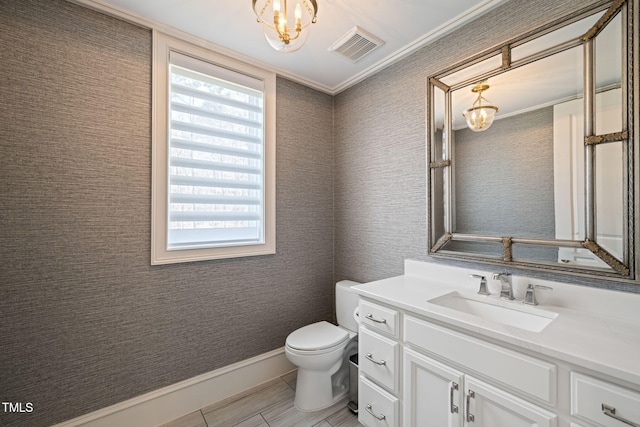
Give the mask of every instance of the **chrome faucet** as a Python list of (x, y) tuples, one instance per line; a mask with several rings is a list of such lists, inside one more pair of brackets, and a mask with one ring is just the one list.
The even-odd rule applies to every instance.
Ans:
[(500, 298), (507, 300), (514, 300), (513, 291), (512, 280), (511, 273), (495, 273), (491, 276), (493, 280), (500, 280), (501, 285)]

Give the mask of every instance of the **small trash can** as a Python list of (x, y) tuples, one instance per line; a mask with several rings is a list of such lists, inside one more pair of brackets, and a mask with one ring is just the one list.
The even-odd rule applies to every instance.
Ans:
[(349, 382), (349, 400), (348, 407), (354, 414), (358, 414), (358, 382), (359, 376), (358, 369), (358, 354), (356, 353), (350, 357)]

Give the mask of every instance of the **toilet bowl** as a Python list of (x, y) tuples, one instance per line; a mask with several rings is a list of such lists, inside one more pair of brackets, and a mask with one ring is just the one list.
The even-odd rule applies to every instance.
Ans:
[(358, 295), (350, 288), (359, 283), (348, 281), (341, 281), (336, 284), (336, 311), (339, 327), (323, 320), (300, 328), (293, 332), (287, 337), (285, 345), (285, 354), (289, 361), (298, 367), (296, 390), (294, 403), (297, 408), (304, 411), (313, 411), (328, 407), (346, 395), (349, 389), (349, 357), (357, 352), (357, 330), (358, 324), (354, 315), (358, 304)]

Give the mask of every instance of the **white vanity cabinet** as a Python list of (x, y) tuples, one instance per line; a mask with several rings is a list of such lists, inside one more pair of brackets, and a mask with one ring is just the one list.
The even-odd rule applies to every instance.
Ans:
[(474, 372), (499, 383), (506, 384), (533, 399), (538, 399), (553, 406), (556, 400), (557, 368), (554, 364), (472, 337), (412, 316), (405, 316), (404, 323), (404, 342), (418, 348), (423, 351), (463, 367), (468, 372)]
[[(499, 316), (485, 307), (478, 312), (475, 305), (445, 304), (455, 300), (484, 301), (464, 296), (474, 296), (479, 284), (468, 276), (478, 271), (434, 263), (406, 260), (405, 274), (356, 286), (360, 301), (360, 387), (364, 387), (359, 403), (359, 423), (369, 427), (523, 427), (640, 427), (640, 295), (585, 287), (577, 290), (574, 285), (513, 276), (516, 300), (504, 301), (492, 290), (485, 303), (499, 311)], [(523, 305), (523, 291), (532, 283), (552, 287), (554, 291), (541, 294), (539, 309)], [(551, 319), (543, 328), (528, 328), (513, 316), (527, 312)], [(481, 272), (482, 276), (489, 277), (492, 272)], [(550, 311), (554, 318), (546, 317)]]
[[(469, 372), (482, 374), (495, 381), (502, 381), (517, 389), (538, 399), (551, 402), (555, 401), (556, 373), (554, 365), (454, 332), (388, 306), (362, 299), (360, 303), (359, 360), (360, 381), (359, 386), (359, 422), (368, 427), (386, 426), (424, 427), (501, 426), (518, 427), (523, 426), (556, 427), (556, 415), (470, 375)], [(442, 360), (450, 360), (452, 365), (468, 367), (468, 372), (431, 358), (428, 354), (434, 354)]]
[[(410, 309), (407, 301), (396, 306), (389, 297), (381, 301), (361, 294), (359, 353), (360, 380), (359, 385), (359, 422), (366, 427), (586, 427), (640, 427), (640, 384), (631, 378), (611, 375), (606, 365), (577, 363), (586, 355), (577, 352), (565, 357), (546, 354), (527, 342), (524, 333), (520, 345), (514, 345), (514, 341), (487, 337), (478, 326), (468, 329), (430, 316), (429, 312)], [(592, 323), (596, 328), (604, 324), (599, 320)], [(581, 314), (580, 325), (589, 319)], [(566, 317), (575, 314), (566, 311)], [(606, 354), (608, 346), (601, 351)]]
[[(555, 414), (474, 377), (465, 372), (433, 359), (420, 352), (404, 347), (403, 388), (403, 418), (406, 426), (426, 427), (497, 426), (522, 427), (528, 426), (555, 427), (557, 418)], [(424, 330), (405, 328), (405, 344), (416, 344), (411, 341), (414, 332), (420, 332), (416, 337), (423, 346)], [(422, 325), (427, 328), (432, 326), (420, 320), (407, 317), (404, 325), (415, 321), (418, 329)], [(453, 345), (450, 349), (452, 353), (469, 350), (466, 345)], [(476, 364), (482, 371), (483, 361)], [(485, 364), (492, 366), (493, 362), (484, 360)], [(508, 366), (509, 375), (515, 376)], [(459, 363), (453, 358), (452, 363)], [(481, 356), (476, 351), (475, 356)], [(503, 350), (496, 347), (496, 351)]]

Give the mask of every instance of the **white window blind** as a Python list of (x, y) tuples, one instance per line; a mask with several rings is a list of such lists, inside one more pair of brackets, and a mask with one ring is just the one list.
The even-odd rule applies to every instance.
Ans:
[(168, 170), (167, 250), (261, 244), (265, 239), (265, 199), (264, 172), (265, 168), (264, 131), (264, 81), (171, 51), (169, 71)]

